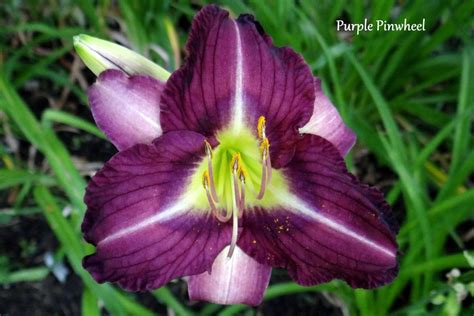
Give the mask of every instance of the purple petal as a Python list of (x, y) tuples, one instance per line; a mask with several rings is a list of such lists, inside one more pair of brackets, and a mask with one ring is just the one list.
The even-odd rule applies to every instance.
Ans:
[(254, 306), (258, 305), (262, 302), (264, 293), (270, 280), (271, 272), (271, 266), (260, 264), (246, 254), (237, 246), (231, 258), (227, 257), (229, 247), (226, 247), (217, 257), (214, 262), (212, 268), (211, 273), (207, 272), (197, 275), (191, 276), (188, 281), (188, 291), (191, 300), (203, 300), (214, 303), (230, 305), (233, 304), (245, 304)]
[(391, 282), (398, 272), (397, 255), (397, 247), (395, 236), (397, 228), (392, 219), (389, 208), (379, 191), (360, 184), (356, 178), (347, 172), (342, 158), (334, 146), (319, 136), (307, 135), (297, 145), (293, 159), (283, 170), (290, 187), (286, 195), (277, 193), (280, 197), (279, 206), (269, 210), (257, 208), (244, 213), (244, 228), (238, 244), (244, 251), (261, 263), (288, 269), (291, 277), (301, 285), (311, 285), (326, 282), (336, 278), (345, 280), (353, 287), (373, 288)]
[(120, 150), (126, 149), (138, 143), (150, 143), (162, 134), (160, 122), (160, 96), (165, 84), (151, 77), (141, 75), (128, 77), (122, 72), (118, 70), (106, 70), (100, 74), (95, 84), (89, 88), (88, 93), (89, 100), (94, 118), (97, 124), (104, 132), (115, 146)]
[(318, 135), (330, 141), (339, 151), (342, 156), (345, 156), (356, 142), (356, 136), (352, 131), (352, 130), (345, 125), (336, 108), (324, 94), (321, 88), (321, 82), (319, 78), (314, 78), (315, 92), (315, 97), (314, 108), (312, 116), (308, 123), (300, 129), (300, 133), (306, 133)]
[(231, 127), (238, 130), (242, 125), (255, 131), (259, 116), (265, 116), (267, 120), (267, 134), (272, 147), (272, 157), (274, 166), (279, 166), (287, 162), (292, 153), (292, 143), (299, 135), (298, 128), (303, 127), (311, 116), (314, 100), (314, 86), (311, 71), (299, 55), (289, 48), (278, 48), (273, 45), (270, 37), (265, 34), (260, 24), (249, 15), (242, 15), (236, 21), (229, 18), (228, 13), (215, 6), (206, 6), (194, 19), (187, 46), (189, 55), (186, 63), (170, 77), (163, 92), (161, 122), (164, 131), (189, 129), (198, 132), (208, 137), (213, 137), (218, 130)]
[(204, 210), (193, 209), (194, 197), (183, 191), (194, 169), (205, 154), (203, 145), (204, 137), (194, 132), (170, 132), (160, 137), (152, 144), (139, 144), (117, 154), (95, 175), (89, 184), (86, 192), (85, 201), (88, 207), (82, 227), (85, 239), (96, 246), (96, 253), (84, 259), (84, 266), (98, 282), (116, 282), (125, 289), (134, 290), (146, 290), (156, 288), (177, 277), (202, 273), (210, 268), (215, 258), (225, 245), (230, 244), (230, 234), (229, 227), (218, 222)]

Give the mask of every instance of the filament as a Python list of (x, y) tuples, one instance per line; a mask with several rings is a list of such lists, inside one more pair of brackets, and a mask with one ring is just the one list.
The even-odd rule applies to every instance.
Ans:
[(245, 207), (245, 175), (243, 171), (242, 171), (239, 177), (240, 179), (241, 186), (240, 189), (240, 198), (239, 215), (238, 213), (239, 218), (242, 218), (243, 214), (243, 211)]
[(226, 212), (225, 215), (222, 215), (222, 212), (218, 209), (216, 209), (213, 213), (219, 221), (224, 223), (229, 221), (232, 215), (232, 212)]
[(238, 234), (238, 224), (239, 214), (244, 211), (241, 209), (243, 208), (242, 201), (240, 196), (239, 183), (238, 177), (240, 173), (243, 173), (242, 168), (240, 164), (240, 155), (241, 154), (237, 153), (233, 155), (232, 163), (231, 163), (233, 183), (233, 194), (232, 217), (232, 234), (230, 246), (229, 251), (227, 257), (232, 257), (234, 250), (236, 246)]
[(265, 164), (267, 169), (267, 184), (270, 183), (272, 175), (272, 171), (271, 160), (269, 155), (267, 155)]
[(261, 143), (260, 145), (260, 149), (262, 158), (262, 176), (261, 181), (260, 190), (257, 196), (257, 199), (262, 199), (264, 195), (266, 187), (270, 180), (271, 176), (271, 164), (269, 154), (269, 148), (270, 146), (268, 138), (264, 138)]
[(202, 179), (202, 183), (205, 190), (207, 199), (212, 212), (217, 219), (221, 222), (225, 222), (229, 221), (232, 214), (231, 212), (225, 212), (227, 213), (223, 216), (221, 212), (216, 206), (215, 201), (212, 196), (210, 189), (209, 182), (210, 184), (210, 175), (208, 171), (206, 170), (203, 174)]
[(263, 160), (262, 165), (262, 175), (261, 179), (260, 190), (256, 198), (260, 200), (261, 199), (262, 199), (264, 195), (267, 182), (267, 166), (265, 162)]
[(206, 153), (208, 157), (208, 163), (209, 179), (209, 183), (211, 194), (212, 197), (215, 202), (219, 201), (215, 187), (213, 170), (212, 163), (212, 155), (213, 157), (212, 149), (211, 145), (205, 140), (205, 145)]
[(209, 191), (210, 190), (206, 188), (206, 194), (209, 204), (210, 207), (213, 214), (220, 220), (219, 217), (219, 212), (216, 207), (214, 202)]

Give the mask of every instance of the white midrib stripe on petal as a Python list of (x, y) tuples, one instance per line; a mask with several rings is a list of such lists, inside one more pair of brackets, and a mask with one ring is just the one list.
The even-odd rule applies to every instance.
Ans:
[(314, 209), (302, 200), (293, 194), (289, 194), (288, 192), (282, 192), (274, 191), (274, 196), (278, 197), (280, 203), (294, 213), (299, 213), (329, 227), (334, 230), (342, 234), (352, 238), (359, 242), (379, 251), (384, 254), (390, 257), (396, 257), (396, 253), (385, 247), (376, 243), (371, 240), (364, 237), (351, 230), (347, 227), (323, 215), (317, 210)]
[(105, 238), (98, 242), (98, 245), (106, 243), (126, 236), (132, 234), (149, 226), (155, 224), (159, 222), (164, 222), (172, 218), (176, 215), (178, 215), (183, 211), (190, 209), (195, 198), (194, 196), (188, 196), (185, 198), (179, 199), (177, 203), (173, 204), (167, 208), (160, 212), (139, 222), (118, 231), (113, 233)]
[(162, 130), (160, 125), (158, 122), (160, 121), (156, 121), (142, 112), (137, 110), (136, 112), (138, 113), (141, 118), (156, 130), (157, 130), (160, 134)]
[[(151, 116), (150, 118), (150, 113), (145, 113), (142, 111), (140, 106), (128, 106), (126, 110), (118, 109), (118, 111), (122, 112), (127, 112), (132, 115), (136, 114), (144, 120), (144, 122), (148, 124), (152, 129), (156, 130), (158, 136), (162, 131), (161, 126), (159, 122), (159, 118), (155, 121)], [(104, 84), (99, 81), (95, 84), (107, 95), (108, 102), (119, 104), (123, 104), (123, 99), (118, 96), (117, 92), (113, 89)], [(126, 92), (132, 95), (134, 100), (140, 100), (140, 104), (148, 104), (149, 102), (147, 99), (143, 98), (141, 94), (138, 94), (130, 90)], [(159, 110), (157, 114), (159, 117)], [(129, 123), (129, 125), (134, 126)]]
[(238, 25), (236, 21), (232, 20), (234, 24), (236, 35), (236, 48), (235, 81), (235, 92), (233, 100), (232, 109), (232, 115), (231, 119), (234, 132), (238, 132), (241, 130), (243, 123), (244, 110), (243, 95), (243, 63), (242, 44), (240, 32)]

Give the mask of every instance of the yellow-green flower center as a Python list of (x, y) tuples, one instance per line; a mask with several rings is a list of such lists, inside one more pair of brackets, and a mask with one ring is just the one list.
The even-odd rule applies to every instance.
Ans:
[[(276, 204), (271, 187), (286, 188), (286, 183), (280, 171), (273, 169), (271, 175), (267, 188), (261, 199), (256, 199), (261, 188), (262, 176), (262, 160), (261, 143), (253, 133), (247, 128), (242, 128), (237, 134), (231, 129), (220, 132), (216, 137), (220, 144), (213, 149), (211, 162), (212, 166), (213, 179), (218, 200), (216, 204), (216, 208), (224, 213), (231, 212), (234, 205), (234, 191), (233, 158), (236, 153), (240, 155), (239, 162), (245, 178), (244, 188), (245, 196), (245, 204), (242, 208), (248, 211), (255, 206), (260, 206), (266, 208), (270, 208)], [(195, 202), (195, 207), (199, 209), (210, 210), (209, 202), (206, 196), (206, 191), (203, 187), (203, 174), (209, 171), (208, 161), (209, 157), (206, 156), (195, 171), (189, 188), (186, 192), (200, 192)]]
[(193, 176), (187, 192), (191, 192), (195, 198), (195, 207), (199, 210), (209, 210), (219, 221), (224, 222), (232, 221), (232, 236), (228, 256), (231, 257), (237, 243), (239, 218), (246, 212), (250, 211), (255, 207), (262, 207), (266, 209), (270, 209), (277, 204), (273, 188), (286, 191), (287, 186), (284, 177), (280, 171), (272, 169), (270, 157), (270, 144), (265, 132), (265, 119), (262, 115), (258, 120), (256, 137), (248, 128), (231, 129), (223, 131), (216, 136), (219, 144), (214, 150), (206, 140), (203, 145), (207, 155), (196, 169)]

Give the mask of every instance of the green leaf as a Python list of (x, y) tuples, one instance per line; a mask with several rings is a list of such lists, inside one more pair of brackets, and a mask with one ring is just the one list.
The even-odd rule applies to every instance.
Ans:
[(49, 109), (44, 111), (42, 116), (42, 120), (43, 126), (48, 127), (46, 128), (51, 128), (51, 123), (53, 122), (65, 124), (82, 130), (94, 135), (102, 139), (106, 139), (106, 137), (95, 125), (88, 122), (78, 117), (62, 111)]
[(9, 272), (6, 274), (0, 273), (0, 284), (10, 284), (20, 282), (35, 282), (43, 280), (49, 273), (49, 269), (45, 267), (37, 267), (33, 268), (30, 268), (17, 271)]
[(85, 288), (83, 292), (82, 298), (81, 309), (81, 314), (84, 316), (100, 316), (101, 314), (99, 304), (96, 298), (91, 292), (88, 288)]

